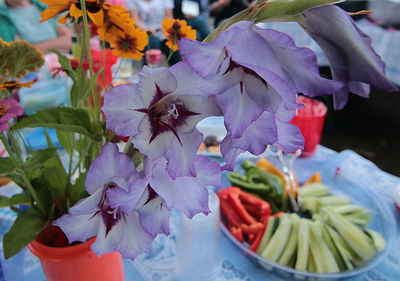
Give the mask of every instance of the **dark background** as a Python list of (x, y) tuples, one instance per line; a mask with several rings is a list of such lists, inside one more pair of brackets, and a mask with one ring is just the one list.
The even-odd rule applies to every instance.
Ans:
[(328, 113), (325, 120), (324, 130), (322, 135), (321, 144), (336, 151), (341, 151), (347, 149), (352, 150), (375, 163), (381, 169), (393, 175), (400, 176), (400, 92), (392, 93), (387, 93), (371, 87), (370, 99), (366, 99), (352, 94), (347, 105), (342, 111), (334, 111), (332, 107), (332, 101), (331, 97), (327, 97), (322, 100), (328, 107)]

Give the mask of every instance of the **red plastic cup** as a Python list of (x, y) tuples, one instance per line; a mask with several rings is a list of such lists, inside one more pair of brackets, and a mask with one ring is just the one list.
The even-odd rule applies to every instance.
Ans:
[(313, 155), (320, 141), (325, 118), (327, 112), (327, 108), (323, 102), (302, 96), (298, 96), (298, 103), (306, 106), (297, 110), (296, 116), (292, 119), (291, 123), (296, 125), (300, 130), (303, 136), (305, 141), (304, 145), (304, 149), (302, 152), (301, 157), (309, 157)]
[(146, 52), (146, 60), (149, 65), (160, 65), (162, 62), (162, 54), (161, 50), (155, 49), (151, 49), (147, 51)]

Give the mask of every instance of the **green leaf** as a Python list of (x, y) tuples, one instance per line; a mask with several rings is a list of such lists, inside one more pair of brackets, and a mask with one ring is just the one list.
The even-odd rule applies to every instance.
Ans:
[(0, 57), (8, 59), (2, 59), (0, 63), (0, 77), (11, 77), (14, 79), (18, 79), (22, 77), (28, 73), (28, 71), (37, 72), (40, 67), (44, 64), (44, 60), (42, 55), (40, 51), (36, 48), (27, 42), (22, 40), (17, 40), (10, 43), (7, 43), (3, 41), (0, 41)]
[(85, 185), (86, 173), (81, 173), (75, 183), (71, 188), (69, 196), (70, 201), (70, 205), (72, 206), (81, 199), (89, 195), (85, 189)]
[(79, 101), (83, 100), (84, 99), (89, 96), (90, 90), (90, 80), (85, 79), (83, 80), (78, 78), (76, 82), (73, 85), (71, 89), (70, 95), (71, 103), (72, 107), (77, 107)]
[(24, 170), (28, 172), (29, 173), (39, 168), (43, 165), (43, 163), (50, 159), (54, 157), (58, 157), (57, 152), (57, 148), (47, 148), (47, 149), (35, 151), (29, 159), (28, 158), (24, 165)]
[(2, 174), (10, 172), (14, 169), (14, 166), (10, 158), (8, 157), (1, 157), (0, 160), (0, 174)]
[(65, 132), (58, 130), (56, 130), (57, 137), (61, 146), (65, 149), (68, 154), (71, 154), (73, 151), (74, 133), (69, 132)]
[(57, 50), (53, 49), (49, 49), (48, 51), (56, 54), (58, 58), (58, 60), (63, 69), (67, 74), (69, 77), (75, 81), (76, 81), (76, 76), (77, 76), (75, 71), (72, 67), (70, 61), (66, 56), (62, 54)]
[(101, 68), (98, 72), (93, 75), (90, 79), (86, 79), (78, 78), (76, 82), (72, 86), (70, 95), (72, 108), (73, 107), (77, 107), (78, 103), (83, 100), (87, 98), (89, 95), (91, 90), (90, 83), (92, 83), (92, 85), (96, 85), (97, 83), (98, 76), (102, 73), (103, 68)]
[(30, 205), (30, 201), (29, 197), (25, 194), (17, 194), (10, 197), (0, 196), (0, 208), (4, 207), (8, 207), (16, 205)]
[(12, 226), (8, 233), (6, 233), (3, 239), (4, 256), (6, 260), (7, 259), (13, 256), (22, 250), (29, 243), (33, 241), (49, 223), (49, 220), (42, 218), (40, 212), (34, 208), (29, 208), (26, 212), (19, 215)]
[(255, 22), (268, 21), (294, 21), (293, 17), (302, 13), (311, 8), (324, 5), (338, 3), (344, 0), (337, 1), (339, 0), (270, 0), (268, 1), (258, 1), (258, 4), (263, 2), (267, 2), (265, 6), (260, 9), (255, 18)]
[(50, 187), (52, 191), (54, 191), (58, 198), (62, 197), (65, 193), (65, 189), (67, 185), (68, 178), (64, 168), (61, 162), (58, 158), (50, 158), (50, 159), (43, 163), (43, 177), (47, 183), (47, 186)]
[(11, 128), (15, 130), (26, 128), (43, 127), (54, 129), (66, 132), (73, 132), (88, 136), (94, 140), (98, 141), (102, 140), (102, 129), (100, 124), (92, 124), (88, 113), (86, 110), (73, 108), (60, 107), (56, 108), (49, 108), (39, 111), (35, 114), (21, 120)]

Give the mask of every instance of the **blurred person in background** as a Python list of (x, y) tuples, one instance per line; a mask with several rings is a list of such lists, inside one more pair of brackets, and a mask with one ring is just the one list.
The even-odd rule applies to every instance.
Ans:
[(210, 29), (208, 24), (209, 12), (209, 5), (208, 0), (174, 0), (174, 7), (173, 12), (174, 18), (178, 19), (182, 19), (186, 20), (188, 25), (195, 29), (197, 38), (198, 41), (202, 41), (207, 37), (210, 32)]
[[(153, 49), (160, 49), (164, 55), (168, 57), (170, 51), (166, 44), (167, 40), (162, 33), (162, 21), (166, 18), (173, 18), (173, 4), (172, 0), (124, 0), (125, 3), (135, 21), (135, 25), (148, 33), (149, 37), (149, 44), (146, 48), (146, 50)], [(172, 65), (180, 61), (181, 59), (179, 52), (174, 52), (168, 64)], [(146, 62), (144, 56), (144, 64)]]
[(0, 37), (4, 40), (8, 42), (18, 39), (25, 40), (27, 41), (39, 49), (46, 54), (48, 49), (55, 49), (66, 53), (70, 51), (72, 46), (71, 31), (64, 25), (58, 25), (55, 19), (40, 23), (42, 11), (48, 7), (37, 0), (6, 0), (0, 4)]
[(217, 27), (221, 24), (226, 20), (237, 13), (245, 9), (249, 6), (256, 2), (255, 0), (254, 1), (248, 0), (210, 0), (210, 12), (211, 16), (215, 18), (214, 22), (214, 26)]

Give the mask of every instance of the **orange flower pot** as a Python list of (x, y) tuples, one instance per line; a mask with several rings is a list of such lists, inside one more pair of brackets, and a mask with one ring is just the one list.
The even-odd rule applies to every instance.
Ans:
[(90, 249), (90, 245), (95, 242), (95, 237), (86, 242), (72, 246), (64, 247), (49, 247), (35, 240), (28, 245), (28, 247), (33, 254), (39, 258), (46, 277), (48, 281), (111, 281), (124, 281), (124, 277), (123, 264), (121, 255), (117, 252), (106, 254), (99, 257)]

